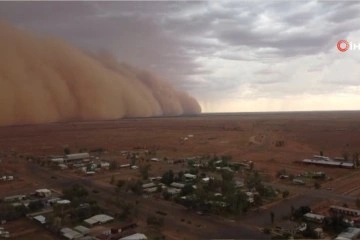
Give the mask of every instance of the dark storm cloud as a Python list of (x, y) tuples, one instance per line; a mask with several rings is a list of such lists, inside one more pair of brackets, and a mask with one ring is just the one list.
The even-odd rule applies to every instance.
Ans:
[[(272, 63), (287, 63), (303, 57), (314, 56), (318, 54), (329, 54), (334, 48), (337, 40), (348, 37), (350, 33), (360, 29), (360, 3), (355, 1), (244, 1), (226, 0), (220, 1), (167, 1), (143, 2), (139, 1), (111, 2), (0, 2), (0, 16), (21, 27), (43, 33), (48, 33), (62, 37), (75, 44), (92, 50), (105, 49), (112, 52), (121, 60), (152, 70), (169, 79), (182, 88), (199, 93), (198, 98), (222, 91), (224, 95), (250, 83), (255, 88), (275, 82), (289, 83), (283, 91), (293, 87), (295, 91), (299, 87), (289, 82), (288, 75), (280, 74), (280, 70), (274, 70), (277, 74), (266, 72)], [(246, 70), (247, 75), (234, 72), (237, 62)], [(232, 78), (229, 74), (221, 75), (217, 70), (234, 71)], [(308, 73), (322, 70), (316, 64), (315, 68), (309, 68)], [(264, 69), (260, 69), (256, 64), (264, 64)], [(269, 86), (266, 90), (271, 94), (272, 90)], [(229, 62), (234, 65), (226, 67)]]

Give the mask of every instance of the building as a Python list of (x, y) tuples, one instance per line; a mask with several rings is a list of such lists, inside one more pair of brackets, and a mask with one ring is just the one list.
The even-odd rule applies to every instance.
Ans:
[(52, 158), (50, 161), (53, 163), (64, 163), (64, 158)]
[(330, 211), (333, 213), (338, 213), (346, 215), (355, 217), (359, 217), (360, 215), (360, 210), (343, 207), (337, 206), (330, 206)]
[(37, 196), (42, 197), (49, 197), (53, 194), (52, 193), (49, 189), (37, 189), (35, 192)]
[(42, 224), (45, 224), (46, 222), (46, 218), (42, 215), (36, 215), (38, 216), (34, 216), (33, 219), (38, 222)]
[(303, 163), (310, 164), (320, 165), (334, 167), (352, 168), (354, 167), (354, 164), (351, 162), (342, 162), (331, 160), (330, 158), (326, 157), (319, 156), (315, 156), (311, 159), (306, 159), (302, 160)]
[(147, 236), (141, 233), (135, 233), (135, 234), (124, 237), (119, 239), (120, 240), (146, 240), (149, 238), (145, 237)]
[(72, 229), (68, 228), (62, 228), (60, 231), (61, 235), (65, 238), (71, 240), (76, 239), (78, 239), (84, 236), (80, 233)]
[(10, 202), (21, 201), (26, 199), (26, 195), (15, 195), (13, 196), (9, 196), (4, 198), (3, 201), (6, 202)]
[(61, 199), (63, 200), (59, 200), (55, 203), (62, 205), (70, 204), (71, 202), (72, 201), (65, 199)]
[(73, 153), (75, 154), (70, 154), (66, 155), (65, 161), (67, 162), (71, 162), (83, 160), (88, 159), (90, 158), (90, 154), (88, 153)]
[(351, 227), (349, 228), (348, 228), (343, 232), (338, 235), (335, 239), (336, 240), (352, 240), (357, 239), (360, 235), (360, 228), (357, 228)]
[(84, 220), (84, 221), (87, 225), (92, 226), (98, 224), (102, 224), (107, 223), (114, 220), (114, 218), (110, 216), (103, 214), (98, 214), (100, 215), (96, 215), (90, 218)]
[(84, 226), (80, 225), (77, 226), (73, 228), (73, 229), (78, 232), (82, 234), (82, 235), (86, 235), (90, 233), (90, 229)]
[(304, 185), (306, 183), (301, 179), (293, 179), (293, 183), (296, 184), (300, 185)]
[(188, 173), (185, 173), (184, 176), (187, 180), (194, 180), (198, 177), (196, 175)]
[(185, 184), (181, 183), (174, 182), (170, 184), (171, 187), (181, 189), (185, 187)]
[(311, 213), (305, 213), (303, 217), (308, 221), (319, 223), (323, 223), (323, 222), (325, 218), (325, 216), (317, 214)]

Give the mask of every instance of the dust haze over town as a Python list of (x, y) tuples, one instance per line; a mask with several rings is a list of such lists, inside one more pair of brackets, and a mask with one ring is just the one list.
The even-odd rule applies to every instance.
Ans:
[(0, 238), (23, 239), (294, 239), (323, 239), (352, 240), (360, 237), (360, 111), (359, 63), (360, 59), (360, 3), (353, 1), (245, 1), (225, 0), (221, 1), (15, 2), (0, 2)]

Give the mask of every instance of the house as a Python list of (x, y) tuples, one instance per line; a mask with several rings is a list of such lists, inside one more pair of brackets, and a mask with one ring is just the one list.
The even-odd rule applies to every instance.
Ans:
[(119, 166), (121, 167), (119, 168), (130, 168), (130, 164), (123, 164)]
[(101, 168), (109, 169), (110, 167), (110, 163), (108, 162), (101, 162), (100, 164)]
[(210, 180), (210, 178), (208, 177), (204, 177), (206, 178), (202, 178), (202, 180), (204, 183), (208, 183)]
[(323, 223), (323, 222), (325, 218), (325, 216), (317, 214), (311, 213), (307, 213), (303, 215), (304, 218), (309, 221), (319, 223)]
[(50, 160), (52, 163), (64, 163), (64, 158), (54, 158)]
[(335, 239), (336, 240), (352, 240), (357, 239), (360, 235), (360, 228), (349, 227), (343, 232), (338, 235)]
[(360, 215), (360, 210), (343, 207), (337, 206), (330, 206), (330, 211), (334, 213), (339, 213), (350, 216), (359, 217)]
[(115, 219), (114, 218), (110, 216), (103, 214), (98, 214), (100, 215), (96, 215), (90, 218), (84, 220), (84, 222), (90, 226), (92, 226), (98, 224), (103, 224), (111, 221)]
[(15, 195), (13, 196), (9, 196), (4, 198), (3, 201), (6, 202), (11, 202), (24, 200), (26, 199), (26, 195)]
[(46, 218), (42, 215), (36, 215), (38, 216), (34, 216), (33, 219), (38, 222), (42, 224), (45, 224), (46, 222)]
[(301, 179), (299, 179), (295, 178), (294, 180), (293, 178), (293, 183), (296, 184), (300, 185), (304, 185), (306, 183)]
[(62, 205), (70, 204), (71, 202), (72, 201), (65, 199), (61, 199), (63, 200), (59, 200), (55, 203)]
[(90, 233), (90, 229), (84, 226), (80, 225), (77, 226), (73, 228), (73, 229), (78, 232), (84, 235), (86, 235)]
[(58, 165), (59, 169), (64, 170), (68, 168), (69, 167), (65, 164), (61, 163), (59, 164)]
[(241, 188), (245, 186), (245, 184), (243, 180), (236, 180), (235, 183), (235, 187), (237, 188)]
[(167, 188), (166, 192), (167, 190), (167, 194), (168, 193), (172, 195), (173, 195), (177, 194), (181, 192), (181, 189), (175, 188)]
[(70, 154), (66, 155), (66, 158), (65, 159), (67, 162), (72, 161), (76, 161), (81, 160), (88, 159), (90, 158), (90, 154), (88, 153), (73, 153), (75, 154)]
[(150, 160), (154, 162), (158, 162), (161, 161), (157, 158), (151, 158)]
[(135, 234), (124, 237), (119, 239), (120, 240), (146, 240), (149, 238), (145, 237), (147, 236), (141, 233), (135, 233)]
[(184, 176), (187, 180), (194, 180), (198, 177), (196, 175), (188, 173), (185, 173)]
[(181, 189), (185, 187), (185, 184), (181, 183), (174, 182), (170, 184), (171, 187)]
[(50, 197), (52, 193), (49, 189), (37, 189), (35, 192), (37, 196), (42, 197)]
[(156, 187), (156, 184), (155, 184), (151, 182), (152, 183), (147, 183), (142, 185), (143, 190), (144, 189)]
[(63, 237), (70, 240), (77, 239), (81, 238), (82, 237), (84, 236), (80, 233), (72, 229), (68, 228), (63, 228), (59, 230), (61, 231), (60, 232)]

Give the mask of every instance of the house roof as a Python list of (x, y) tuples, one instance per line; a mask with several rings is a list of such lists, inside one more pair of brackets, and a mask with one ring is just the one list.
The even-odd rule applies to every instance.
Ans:
[(181, 183), (174, 182), (170, 184), (172, 187), (179, 188), (184, 188), (185, 186), (185, 184)]
[(106, 223), (113, 220), (114, 218), (110, 216), (103, 214), (99, 214), (85, 220), (84, 221), (89, 224), (92, 225), (98, 223)]
[(32, 218), (38, 221), (43, 224), (46, 223), (46, 219), (43, 215), (39, 215)]
[(124, 237), (119, 239), (120, 240), (147, 240), (147, 239), (146, 235), (145, 235), (141, 233), (135, 233), (135, 234)]
[(75, 230), (83, 234), (86, 234), (90, 232), (90, 229), (85, 227), (86, 226), (79, 225), (75, 227), (74, 226), (74, 230)]
[(359, 235), (360, 237), (360, 228), (350, 227), (346, 229), (346, 230), (339, 234), (337, 238), (335, 239), (354, 239), (358, 237)]

